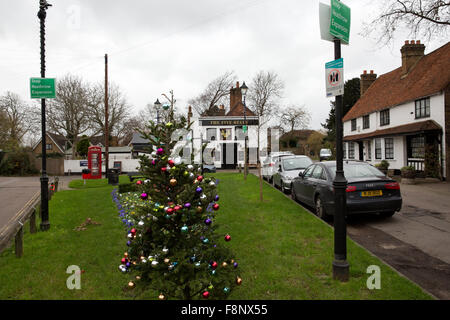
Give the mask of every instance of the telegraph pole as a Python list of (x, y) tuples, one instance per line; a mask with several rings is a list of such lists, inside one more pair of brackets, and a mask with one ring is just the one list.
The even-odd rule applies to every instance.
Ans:
[(108, 56), (109, 55), (105, 54), (105, 105), (105, 177), (108, 178), (109, 160), (109, 125), (108, 121), (109, 117), (108, 112)]
[[(41, 184), (41, 220), (40, 229), (43, 231), (49, 230), (50, 226), (49, 218), (48, 205), (48, 178), (46, 170), (46, 100), (41, 98), (41, 112), (42, 134), (41, 144), (42, 146), (42, 171), (40, 180)], [(40, 51), (41, 73), (41, 78), (45, 78), (45, 27), (46, 11), (51, 4), (48, 4), (46, 0), (40, 0), (40, 9), (37, 15), (40, 20)]]

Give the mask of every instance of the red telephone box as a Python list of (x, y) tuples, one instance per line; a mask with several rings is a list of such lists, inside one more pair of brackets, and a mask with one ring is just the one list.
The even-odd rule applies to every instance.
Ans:
[(102, 175), (102, 152), (101, 147), (95, 146), (90, 146), (88, 149), (88, 167), (90, 171), (90, 172), (87, 177), (87, 179), (101, 179)]

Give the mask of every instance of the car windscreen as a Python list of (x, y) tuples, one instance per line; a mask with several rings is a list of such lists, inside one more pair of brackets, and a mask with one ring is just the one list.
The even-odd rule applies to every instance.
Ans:
[(327, 149), (324, 149), (320, 150), (320, 155), (331, 155), (331, 150)]
[(302, 157), (300, 158), (294, 158), (282, 159), (283, 167), (285, 171), (295, 170), (299, 170), (304, 169), (309, 166), (313, 162), (307, 157)]
[[(359, 163), (357, 164), (348, 164), (344, 163), (344, 174), (346, 178), (361, 178), (379, 176), (384, 176), (386, 175), (376, 168), (368, 164)], [(329, 166), (329, 171), (333, 179), (334, 179), (335, 176), (336, 166)]]

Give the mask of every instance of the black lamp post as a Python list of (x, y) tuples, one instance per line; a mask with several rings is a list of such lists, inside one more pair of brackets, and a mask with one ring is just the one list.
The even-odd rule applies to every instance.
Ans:
[(246, 121), (246, 96), (248, 89), (249, 88), (245, 85), (245, 81), (244, 81), (242, 86), (241, 87), (241, 93), (243, 97), (243, 104), (244, 108), (243, 109), (244, 121), (244, 125), (246, 129), (244, 133), (245, 134), (244, 139), (244, 180), (246, 180), (247, 176), (247, 169), (248, 171), (247, 164), (247, 137), (248, 127)]
[(157, 123), (158, 125), (160, 120), (159, 117), (159, 111), (161, 106), (161, 102), (160, 104), (159, 99), (157, 99), (154, 103), (154, 107), (156, 108), (157, 116)]
[[(349, 277), (349, 265), (347, 261), (346, 233), (346, 223), (345, 218), (347, 210), (346, 203), (346, 195), (347, 181), (344, 174), (343, 165), (343, 125), (342, 121), (343, 109), (343, 95), (337, 95), (335, 102), (336, 143), (336, 173), (333, 185), (335, 192), (334, 239), (334, 259), (332, 264), (333, 266), (333, 278), (342, 281), (348, 281)], [(341, 41), (335, 38), (334, 43), (335, 58), (336, 60), (341, 58)]]
[[(48, 207), (48, 177), (46, 171), (46, 121), (45, 110), (46, 108), (45, 99), (41, 99), (41, 111), (42, 133), (42, 137), (41, 141), (42, 147), (42, 171), (40, 180), (41, 182), (41, 221), (40, 228), (43, 232), (50, 228)], [(40, 7), (39, 11), (37, 15), (40, 20), (40, 48), (41, 70), (41, 78), (45, 78), (45, 27), (46, 11), (51, 5), (45, 0), (39, 0)]]

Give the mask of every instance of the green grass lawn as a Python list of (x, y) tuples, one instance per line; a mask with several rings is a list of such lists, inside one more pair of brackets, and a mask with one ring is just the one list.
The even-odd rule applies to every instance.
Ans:
[[(431, 299), (418, 287), (400, 275), (348, 239), (348, 260), (350, 264), (350, 282), (344, 283), (332, 280), (331, 264), (333, 259), (333, 230), (278, 191), (264, 183), (264, 203), (259, 202), (258, 179), (251, 174), (245, 183), (241, 174), (217, 173), (212, 176), (219, 179), (220, 208), (216, 222), (220, 225), (218, 232), (229, 233), (233, 240), (226, 244), (231, 246), (239, 262), (243, 284), (230, 294), (230, 299)], [(0, 299), (134, 299), (137, 292), (124, 289), (131, 277), (118, 271), (120, 259), (126, 249), (124, 229), (110, 194), (113, 189), (104, 179), (90, 182), (85, 187), (82, 180), (72, 182), (69, 187), (81, 189), (56, 192), (50, 203), (50, 216), (51, 228), (49, 232), (39, 232), (34, 235), (24, 234), (24, 256), (17, 260), (12, 247), (0, 254)], [(81, 277), (81, 290), (70, 290), (66, 288), (66, 267), (77, 264), (84, 272)], [(369, 275), (365, 271), (369, 265), (378, 265), (381, 269), (381, 290), (370, 290), (366, 288), (366, 281)], [(89, 225), (85, 231), (73, 231), (88, 217), (102, 225)], [(157, 293), (147, 292), (137, 298), (157, 299)]]

